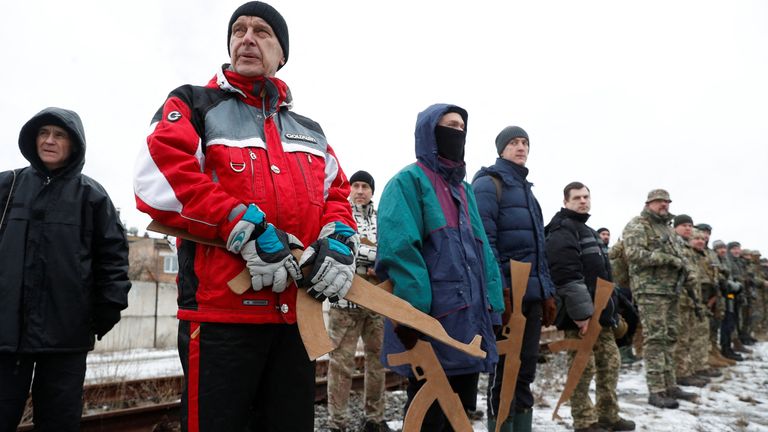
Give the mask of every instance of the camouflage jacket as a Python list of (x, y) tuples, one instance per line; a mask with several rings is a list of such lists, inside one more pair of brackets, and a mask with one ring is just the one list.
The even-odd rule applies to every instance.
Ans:
[(686, 262), (681, 245), (675, 240), (676, 234), (669, 225), (672, 215), (662, 217), (644, 209), (640, 215), (633, 218), (625, 227), (622, 234), (625, 247), (625, 252), (629, 265), (630, 280), (633, 294), (678, 295), (676, 286), (681, 277), (686, 277), (680, 274), (687, 270), (689, 284), (694, 282), (695, 270), (691, 264)]
[(695, 251), (695, 264), (697, 265), (699, 278), (701, 285), (702, 300), (705, 301), (711, 297), (719, 295), (720, 277), (719, 262), (711, 260), (714, 258), (708, 253), (709, 249), (704, 249), (700, 251)]
[(687, 267), (685, 277), (683, 284), (680, 288), (681, 302), (693, 306), (689, 301), (695, 301), (700, 304), (702, 301), (702, 282), (709, 282), (708, 278), (702, 271), (698, 264), (699, 259), (699, 255), (695, 249), (683, 238), (676, 234), (675, 238), (679, 245), (683, 254), (684, 259), (684, 263)]

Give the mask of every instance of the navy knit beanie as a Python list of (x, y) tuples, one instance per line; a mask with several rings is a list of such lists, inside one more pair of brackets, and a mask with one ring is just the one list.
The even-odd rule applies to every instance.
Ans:
[(500, 155), (511, 139), (515, 138), (522, 137), (528, 140), (530, 146), (530, 140), (527, 133), (521, 127), (515, 126), (508, 126), (501, 131), (497, 136), (495, 142), (497, 150), (498, 155)]
[(282, 49), (285, 60), (283, 64), (278, 66), (278, 70), (287, 62), (289, 54), (289, 37), (287, 25), (281, 14), (269, 4), (258, 1), (251, 1), (240, 6), (232, 15), (229, 22), (227, 36), (227, 46), (229, 55), (231, 56), (230, 47), (230, 42), (232, 31), (232, 24), (241, 16), (255, 16), (261, 18), (269, 24), (275, 34)]

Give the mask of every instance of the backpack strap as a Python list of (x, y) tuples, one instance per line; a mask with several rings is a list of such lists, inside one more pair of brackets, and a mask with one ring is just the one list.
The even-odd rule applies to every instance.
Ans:
[(501, 202), (502, 186), (501, 180), (496, 174), (488, 173), (489, 176), (493, 182), (495, 186), (496, 195), (497, 203)]

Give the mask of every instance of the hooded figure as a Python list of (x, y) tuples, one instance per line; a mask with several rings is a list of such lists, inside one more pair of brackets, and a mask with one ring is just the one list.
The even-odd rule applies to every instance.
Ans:
[[(94, 347), (94, 339), (103, 337), (120, 319), (120, 310), (127, 308), (127, 295), (131, 285), (128, 276), (128, 246), (124, 231), (112, 202), (102, 186), (81, 172), (85, 158), (85, 138), (81, 120), (75, 112), (59, 108), (45, 108), (22, 127), (19, 138), (20, 151), (30, 163), (29, 167), (0, 173), (0, 209), (5, 209), (0, 227), (0, 307), (0, 400), (6, 401), (8, 409), (0, 410), (0, 424), (7, 425), (20, 420), (34, 370), (35, 427), (45, 429), (48, 421), (54, 430), (78, 430), (86, 353)], [(10, 381), (4, 379), (9, 372), (16, 378)], [(46, 137), (44, 132), (59, 134), (54, 138)], [(63, 142), (56, 152), (45, 146), (54, 148)], [(57, 163), (50, 162), (51, 154)]]
[[(485, 359), (475, 358), (440, 343), (431, 344), (449, 379), (491, 371), (497, 360), (490, 310), (500, 312), (504, 310), (499, 272), (479, 217), (476, 204), (468, 183), (464, 182), (463, 141), (467, 112), (454, 105), (435, 104), (418, 115), (415, 133), (416, 162), (405, 167), (389, 181), (382, 194), (378, 214), (379, 243), (376, 270), (381, 280), (391, 280), (395, 295), (406, 300), (418, 309), (438, 319), (450, 336), (467, 344), (477, 333), (483, 337), (481, 348), (488, 354)], [(391, 369), (415, 382), (409, 366), (388, 366), (386, 355), (406, 350), (390, 321), (386, 321), (382, 362)], [(460, 128), (440, 126), (441, 119), (449, 113), (457, 113), (462, 120)], [(418, 334), (421, 339), (431, 342), (429, 337)], [(409, 386), (409, 401), (413, 395)]]

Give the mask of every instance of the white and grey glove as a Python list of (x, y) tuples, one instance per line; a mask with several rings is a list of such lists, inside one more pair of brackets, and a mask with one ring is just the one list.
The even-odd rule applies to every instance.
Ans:
[(245, 260), (252, 280), (252, 287), (256, 292), (271, 284), (273, 292), (279, 293), (285, 291), (288, 275), (297, 282), (301, 282), (302, 276), (298, 263), (291, 253), (292, 249), (303, 249), (303, 245), (296, 237), (281, 230), (266, 222), (264, 213), (255, 204), (251, 204), (230, 233), (227, 244), (227, 249), (234, 253), (240, 253)]
[(309, 294), (320, 301), (327, 298), (332, 302), (336, 302), (344, 297), (350, 289), (355, 271), (355, 256), (359, 242), (359, 237), (351, 227), (339, 222), (335, 222), (327, 225), (321, 230), (320, 237), (305, 250), (299, 263), (301, 268), (310, 267), (309, 276), (304, 279), (302, 286), (306, 287)]

